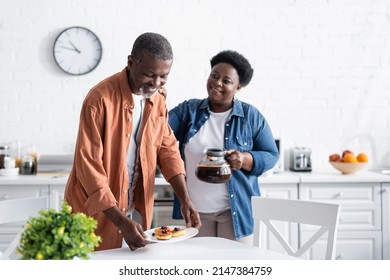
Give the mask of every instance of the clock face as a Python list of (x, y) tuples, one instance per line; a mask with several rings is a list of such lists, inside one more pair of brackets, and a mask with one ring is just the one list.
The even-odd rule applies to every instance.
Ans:
[(102, 56), (102, 46), (100, 40), (93, 32), (86, 28), (75, 26), (76, 27), (71, 27), (64, 30), (59, 34), (55, 41), (53, 49), (53, 53), (56, 64), (65, 72), (72, 75), (81, 75), (89, 73), (97, 67), (101, 60)]

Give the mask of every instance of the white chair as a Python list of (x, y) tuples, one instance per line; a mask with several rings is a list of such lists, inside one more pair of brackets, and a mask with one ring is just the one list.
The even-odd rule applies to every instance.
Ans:
[[(325, 259), (334, 259), (335, 255), (335, 245), (337, 234), (337, 230), (339, 219), (340, 205), (310, 201), (268, 198), (252, 196), (252, 207), (254, 222), (254, 233), (253, 246), (260, 247), (261, 224), (264, 223), (289, 255), (297, 257), (301, 257), (307, 251), (319, 240), (324, 233), (328, 232)], [(305, 243), (300, 245), (298, 249), (294, 250), (274, 225), (271, 221), (279, 221), (296, 223), (301, 226), (303, 224), (321, 226)]]
[[(14, 199), (6, 200), (0, 200), (0, 225), (10, 223), (24, 222), (28, 220), (31, 216), (36, 216), (41, 209), (46, 209), (48, 205), (48, 201), (46, 197), (35, 197), (33, 198)], [(20, 234), (22, 230), (21, 226), (20, 231), (17, 235), (11, 242), (4, 252), (0, 252), (0, 259), (10, 259), (14, 255), (20, 239)]]

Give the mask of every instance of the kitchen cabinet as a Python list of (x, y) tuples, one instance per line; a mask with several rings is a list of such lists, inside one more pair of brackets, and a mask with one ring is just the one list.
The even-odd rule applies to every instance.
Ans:
[(388, 260), (390, 260), (390, 183), (383, 183), (382, 186), (382, 214), (383, 236), (383, 245), (382, 243), (383, 251), (383, 259)]
[(173, 219), (172, 216), (174, 200), (174, 193), (173, 189), (166, 181), (163, 177), (157, 177), (155, 181), (155, 187), (153, 216), (151, 228), (156, 227), (164, 225), (172, 225), (185, 226), (185, 222), (184, 219)]
[(48, 194), (49, 208), (54, 208), (52, 209), (60, 210), (63, 202), (64, 200), (65, 185), (49, 185), (48, 188)]
[[(339, 230), (337, 236), (335, 260), (380, 260), (382, 255), (381, 252), (381, 231), (368, 232), (362, 231), (355, 231), (347, 232)], [(311, 249), (304, 257), (308, 259), (323, 259), (326, 249), (325, 237), (322, 237)], [(300, 240), (303, 241), (308, 240), (312, 236), (312, 232), (308, 231), (300, 231)]]
[[(390, 176), (378, 173), (365, 171), (350, 175), (342, 175), (336, 171), (327, 173), (286, 172), (259, 177), (260, 190), (263, 196), (278, 198), (313, 200), (341, 204), (341, 215), (336, 246), (336, 258), (347, 260), (361, 259), (365, 260), (390, 259)], [(27, 175), (14, 178), (8, 177), (0, 177), (0, 199), (7, 199), (38, 196), (48, 196), (48, 208), (61, 209), (67, 177), (56, 177)], [(314, 228), (307, 226), (276, 224), (279, 230), (291, 244), (294, 249), (311, 235)], [(17, 230), (18, 225), (7, 225), (0, 228), (0, 250), (4, 248), (6, 243), (11, 241)], [(264, 229), (261, 242), (265, 247), (275, 251), (284, 252), (272, 235)], [(155, 208), (155, 219), (170, 219), (171, 204)], [(161, 192), (155, 194), (156, 198), (164, 202), (164, 190), (171, 190), (168, 183), (162, 178), (156, 178), (156, 186), (160, 187)], [(324, 244), (319, 241), (305, 257), (309, 259), (320, 259)]]
[[(382, 242), (386, 242), (382, 237), (384, 226), (382, 222), (382, 185), (376, 178), (342, 175), (342, 177), (338, 176), (330, 176), (322, 180), (314, 179), (310, 176), (301, 176), (298, 195), (299, 199), (341, 204), (340, 219), (336, 244), (336, 259), (340, 259), (353, 260), (357, 259), (372, 260), (382, 259)], [(319, 242), (304, 256), (309, 259), (321, 259), (324, 257), (319, 253), (326, 247), (324, 243)], [(313, 232), (313, 228), (306, 225), (301, 225), (299, 229), (300, 233), (300, 242), (301, 244), (311, 236)]]
[(5, 199), (20, 198), (36, 196), (43, 196), (48, 197), (48, 208), (53, 208), (59, 210), (62, 204), (64, 192), (68, 177), (66, 176), (48, 176), (26, 175), (21, 175), (14, 177), (0, 177), (0, 200)]

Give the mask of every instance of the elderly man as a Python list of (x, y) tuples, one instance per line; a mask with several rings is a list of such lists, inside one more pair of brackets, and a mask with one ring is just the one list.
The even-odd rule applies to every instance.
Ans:
[[(154, 198), (154, 182), (157, 162), (162, 173), (173, 188), (182, 205), (181, 211), (188, 227), (200, 227), (199, 215), (188, 195), (185, 180), (185, 170), (178, 149), (176, 139), (168, 123), (168, 114), (165, 102), (165, 86), (173, 61), (172, 47), (167, 39), (157, 33), (144, 33), (137, 38), (127, 61), (127, 67), (120, 72), (105, 79), (92, 88), (86, 97), (82, 106), (73, 167), (69, 177), (65, 193), (65, 199), (72, 207), (74, 212), (83, 212), (96, 218), (98, 222), (97, 234), (103, 237), (103, 241), (98, 250), (121, 247), (122, 241), (126, 242), (130, 249), (134, 250), (147, 245), (143, 231), (151, 226)], [(142, 216), (142, 226), (129, 217), (135, 208)]]

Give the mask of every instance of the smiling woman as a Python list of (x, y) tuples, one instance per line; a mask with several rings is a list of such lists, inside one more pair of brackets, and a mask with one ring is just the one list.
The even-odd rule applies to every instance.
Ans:
[[(250, 198), (260, 194), (257, 177), (273, 167), (278, 158), (278, 151), (269, 125), (257, 108), (250, 104), (238, 100), (235, 95), (252, 80), (253, 70), (248, 60), (242, 55), (235, 51), (225, 50), (214, 56), (210, 61), (211, 71), (206, 83), (208, 96), (203, 99), (190, 99), (179, 104), (169, 112), (169, 122), (179, 142), (182, 157), (185, 162), (187, 176), (186, 177), (189, 193), (200, 214), (202, 225), (199, 231), (199, 236), (211, 236), (222, 237), (247, 243), (251, 243), (251, 237), (253, 230), (253, 224), (251, 218)], [(201, 173), (196, 167), (203, 165), (204, 151), (208, 146), (222, 151), (222, 162), (224, 155), (232, 172), (225, 179), (205, 182), (204, 178), (195, 175)], [(227, 175), (223, 166), (220, 162), (217, 166), (219, 175)], [(176, 200), (174, 212), (174, 217), (179, 218), (179, 204)]]
[(54, 60), (61, 70), (70, 75), (81, 75), (86, 74), (94, 70), (100, 63), (102, 56), (102, 45), (96, 34), (84, 27), (74, 26), (75, 27), (70, 27), (62, 31), (55, 40), (53, 51)]

